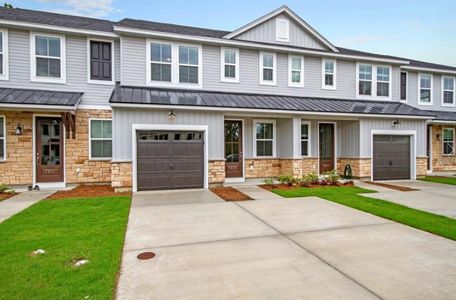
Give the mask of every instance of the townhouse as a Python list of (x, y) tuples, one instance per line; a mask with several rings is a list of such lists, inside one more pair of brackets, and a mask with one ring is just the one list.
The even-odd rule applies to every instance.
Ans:
[(1, 57), (0, 100), (0, 182), (13, 185), (64, 186), (70, 183), (111, 183), (114, 188), (139, 190), (207, 187), (211, 184), (228, 183), (287, 174), (298, 176), (310, 172), (321, 173), (335, 169), (342, 173), (349, 164), (355, 177), (372, 180), (413, 179), (432, 171), (456, 170), (455, 135), (456, 116), (455, 85), (456, 68), (397, 57), (367, 53), (335, 46), (287, 7), (284, 6), (234, 31), (224, 31), (128, 19), (116, 22), (21, 9), (0, 8)]

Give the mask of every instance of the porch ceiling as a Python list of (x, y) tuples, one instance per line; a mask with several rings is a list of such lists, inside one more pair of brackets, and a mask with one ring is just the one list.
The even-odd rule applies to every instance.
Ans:
[(114, 91), (109, 102), (114, 106), (117, 104), (137, 106), (140, 105), (173, 106), (209, 108), (245, 109), (266, 110), (297, 112), (308, 112), (338, 114), (375, 115), (393, 115), (426, 118), (432, 119), (434, 114), (410, 106), (399, 102), (375, 101), (369, 101), (345, 99), (336, 99), (309, 97), (300, 97), (273, 95), (231, 93), (203, 91), (181, 90), (151, 88), (141, 87), (117, 86)]
[(11, 88), (0, 88), (0, 108), (21, 108), (25, 107), (34, 108), (52, 108), (57, 109), (61, 108), (63, 109), (76, 108), (83, 94), (82, 92), (69, 92), (46, 90), (23, 89)]

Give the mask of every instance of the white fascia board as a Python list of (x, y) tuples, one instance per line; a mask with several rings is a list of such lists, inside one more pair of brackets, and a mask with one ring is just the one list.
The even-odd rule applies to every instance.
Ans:
[(258, 109), (233, 108), (227, 107), (208, 107), (196, 106), (174, 105), (165, 105), (143, 104), (115, 103), (111, 103), (112, 108), (137, 108), (160, 109), (190, 110), (209, 111), (218, 111), (246, 113), (260, 113), (283, 114), (306, 115), (329, 116), (343, 116), (358, 117), (381, 118), (410, 119), (420, 119), (429, 120), (434, 119), (434, 117), (422, 116), (394, 115), (365, 114), (353, 113), (341, 113), (319, 112), (289, 110)]
[(78, 34), (93, 36), (97, 36), (110, 37), (118, 38), (119, 36), (114, 33), (98, 31), (95, 30), (81, 29), (67, 27), (51, 25), (42, 24), (29, 22), (15, 21), (0, 19), (0, 25), (16, 27), (31, 29), (35, 30), (53, 31)]
[(20, 110), (29, 109), (33, 111), (34, 110), (45, 110), (64, 111), (72, 111), (76, 110), (76, 106), (68, 106), (48, 105), (38, 105), (18, 104), (0, 104), (0, 108), (2, 109), (13, 110)]
[(456, 70), (452, 71), (453, 70), (440, 69), (432, 68), (416, 67), (407, 65), (405, 66), (401, 66), (401, 69), (408, 70), (412, 70), (418, 71), (429, 72), (445, 74), (456, 74)]
[(156, 37), (168, 39), (184, 40), (189, 41), (194, 41), (202, 43), (206, 43), (239, 47), (241, 46), (246, 48), (263, 49), (270, 51), (280, 51), (301, 54), (308, 54), (318, 56), (331, 57), (373, 62), (384, 62), (401, 65), (409, 64), (408, 60), (391, 59), (363, 56), (349, 55), (332, 52), (326, 52), (313, 50), (301, 49), (278, 45), (267, 45), (253, 42), (234, 40), (230, 40), (223, 38), (218, 38), (195, 36), (171, 33), (130, 28), (118, 26), (114, 26), (114, 30), (119, 33), (130, 34), (140, 36)]

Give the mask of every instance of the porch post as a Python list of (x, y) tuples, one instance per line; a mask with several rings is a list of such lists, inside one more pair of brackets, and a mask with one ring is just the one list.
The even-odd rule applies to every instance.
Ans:
[(294, 159), (300, 159), (301, 157), (301, 139), (300, 141), (301, 133), (301, 117), (299, 116), (293, 116), (292, 138), (293, 156)]

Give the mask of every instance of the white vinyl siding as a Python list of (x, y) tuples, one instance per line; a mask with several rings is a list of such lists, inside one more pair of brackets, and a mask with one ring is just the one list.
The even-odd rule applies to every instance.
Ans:
[(267, 85), (276, 85), (277, 81), (276, 82), (277, 72), (277, 67), (276, 54), (272, 53), (260, 52), (260, 84)]
[(382, 66), (363, 63), (357, 63), (356, 76), (356, 87), (357, 91), (356, 95), (358, 99), (379, 100), (391, 100), (392, 96), (392, 86), (391, 82), (392, 74), (392, 68), (389, 66)]
[(239, 49), (229, 48), (225, 48), (221, 47), (221, 81), (224, 82), (235, 82), (235, 83), (239, 82)]
[(276, 157), (276, 125), (275, 120), (254, 120), (254, 133), (253, 150), (255, 157)]
[(0, 80), (8, 80), (9, 78), (9, 61), (8, 52), (9, 48), (8, 41), (8, 31), (5, 29), (0, 29)]
[(443, 155), (448, 156), (452, 156), (456, 154), (454, 144), (454, 138), (455, 140), (454, 133), (454, 128), (443, 128), (442, 136), (443, 136), (442, 140), (443, 146)]
[(432, 105), (433, 103), (433, 93), (432, 89), (433, 87), (433, 76), (432, 74), (428, 74), (420, 73), (418, 76), (418, 104), (421, 105)]
[(336, 60), (324, 59), (322, 59), (322, 88), (325, 89), (336, 89), (336, 72), (337, 68), (336, 64)]
[(89, 149), (90, 155), (89, 159), (98, 160), (110, 160), (112, 156), (112, 119), (90, 119), (90, 127), (89, 125), (90, 133)]
[(451, 77), (443, 76), (442, 79), (442, 106), (455, 106), (455, 77)]
[(0, 161), (2, 161), (6, 160), (6, 125), (5, 118), (4, 116), (0, 116)]
[(289, 71), (289, 86), (294, 87), (303, 87), (304, 85), (304, 57), (300, 56), (289, 55), (289, 68), (288, 66)]
[(35, 33), (31, 33), (31, 81), (58, 83), (66, 83), (65, 53), (65, 36), (61, 35)]

